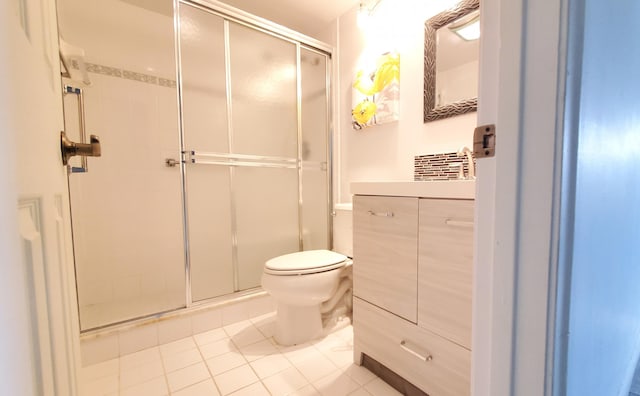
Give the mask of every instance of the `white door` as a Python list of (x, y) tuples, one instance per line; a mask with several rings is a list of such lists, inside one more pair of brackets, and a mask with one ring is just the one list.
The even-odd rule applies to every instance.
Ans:
[(75, 376), (79, 345), (70, 245), (71, 239), (68, 214), (68, 201), (65, 170), (60, 157), (60, 131), (63, 126), (55, 2), (50, 0), (37, 1), (18, 0), (0, 2), (0, 68), (3, 88), (0, 92), (0, 219), (0, 255), (2, 270), (0, 278), (0, 374), (3, 395), (73, 395), (77, 394)]

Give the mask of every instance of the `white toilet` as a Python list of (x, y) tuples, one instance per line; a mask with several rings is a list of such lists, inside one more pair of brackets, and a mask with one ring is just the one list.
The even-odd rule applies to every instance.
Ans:
[(288, 254), (268, 260), (265, 264), (262, 279), (262, 287), (275, 299), (277, 306), (275, 341), (282, 345), (296, 345), (321, 336), (323, 332), (322, 313), (330, 311), (344, 295), (350, 291), (352, 282), (349, 275), (352, 261), (342, 254), (326, 250), (313, 250)]

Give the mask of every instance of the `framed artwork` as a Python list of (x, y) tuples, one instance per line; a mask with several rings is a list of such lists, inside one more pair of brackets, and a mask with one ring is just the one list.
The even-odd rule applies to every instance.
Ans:
[(386, 52), (376, 59), (376, 63), (357, 71), (353, 85), (352, 112), (352, 125), (355, 130), (360, 130), (372, 126), (399, 120), (399, 89), (400, 67), (400, 55), (395, 52)]

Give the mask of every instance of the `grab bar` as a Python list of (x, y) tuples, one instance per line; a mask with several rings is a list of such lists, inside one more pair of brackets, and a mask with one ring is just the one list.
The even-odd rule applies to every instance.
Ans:
[(238, 167), (257, 167), (282, 168), (326, 171), (328, 167), (327, 162), (307, 161), (302, 161), (295, 158), (271, 156), (263, 156), (231, 153), (205, 152), (194, 150), (187, 150), (182, 153), (187, 156), (186, 163), (196, 164), (215, 165)]
[(81, 167), (77, 167), (69, 166), (69, 173), (84, 173), (88, 172), (88, 165), (87, 156), (93, 156), (97, 157), (101, 156), (101, 150), (99, 138), (94, 135), (90, 135), (90, 142), (87, 144), (87, 138), (85, 116), (85, 109), (83, 89), (68, 85), (64, 85), (64, 94), (72, 94), (77, 95), (80, 143), (76, 143), (72, 142), (66, 138), (64, 132), (61, 133), (61, 148), (64, 165), (68, 165), (68, 161), (70, 157), (77, 155), (81, 155)]
[(237, 166), (246, 167), (259, 167), (278, 168), (282, 168), (297, 169), (297, 165), (293, 164), (266, 163), (262, 163), (242, 161), (232, 161), (234, 160), (226, 161), (204, 160), (200, 159), (192, 158), (190, 162), (194, 164), (217, 165), (237, 167)]

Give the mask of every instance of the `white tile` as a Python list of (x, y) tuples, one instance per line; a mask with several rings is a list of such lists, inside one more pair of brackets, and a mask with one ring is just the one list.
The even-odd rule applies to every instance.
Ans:
[(202, 312), (192, 315), (191, 319), (192, 323), (192, 331), (194, 335), (214, 329), (222, 327), (222, 309), (212, 309), (207, 311)]
[(193, 337), (199, 346), (204, 345), (218, 341), (228, 338), (227, 334), (223, 328), (219, 328), (211, 330), (199, 334), (195, 334)]
[(344, 372), (335, 372), (312, 383), (313, 385), (323, 396), (345, 396), (361, 387), (360, 385), (353, 380)]
[(117, 376), (119, 373), (119, 359), (112, 359), (110, 360), (81, 368), (79, 378), (81, 382), (89, 382), (101, 378), (109, 376)]
[(126, 355), (120, 357), (120, 370), (128, 370), (137, 366), (154, 361), (160, 361), (161, 359), (160, 351), (158, 347), (153, 347), (147, 349), (130, 354)]
[(125, 355), (152, 347), (158, 345), (158, 332), (156, 323), (145, 325), (136, 328), (120, 331), (118, 335), (120, 347), (120, 354)]
[(250, 364), (260, 379), (265, 378), (272, 375), (291, 367), (291, 363), (281, 354), (273, 354), (259, 359), (252, 362)]
[(338, 336), (333, 334), (329, 334), (329, 335), (323, 338), (313, 341), (313, 344), (318, 350), (323, 351), (331, 350), (348, 347), (348, 345), (343, 339)]
[(246, 303), (242, 302), (231, 305), (222, 308), (222, 325), (225, 326), (241, 321), (248, 320), (249, 317), (246, 306)]
[(159, 343), (163, 344), (188, 337), (192, 335), (192, 318), (188, 316), (182, 316), (162, 321), (158, 323), (158, 335)]
[(239, 333), (247, 328), (251, 327), (254, 325), (253, 324), (249, 319), (240, 321), (227, 325), (223, 326), (224, 331), (226, 332), (229, 337), (231, 337)]
[(350, 344), (354, 343), (353, 342), (353, 327), (351, 326), (347, 326), (333, 333), (338, 336)]
[(274, 308), (274, 310), (257, 316), (252, 316), (248, 319), (256, 326), (263, 325), (269, 323), (275, 323), (275, 319), (277, 314), (275, 310)]
[(126, 388), (146, 382), (155, 378), (164, 376), (164, 372), (162, 364), (160, 360), (155, 360), (127, 369), (121, 369), (120, 376), (120, 388)]
[(174, 371), (197, 363), (202, 362), (202, 357), (199, 350), (196, 348), (164, 355), (163, 358), (164, 367), (166, 374)]
[(209, 379), (202, 382), (192, 385), (172, 394), (174, 396), (218, 396), (220, 395), (212, 379)]
[(217, 356), (227, 353), (237, 351), (236, 347), (229, 338), (215, 342), (199, 346), (199, 348), (204, 359), (208, 359)]
[(311, 385), (309, 385), (305, 387), (290, 394), (290, 396), (320, 396), (320, 393)]
[(294, 363), (294, 366), (312, 383), (319, 379), (337, 371), (337, 367), (327, 358), (323, 355), (318, 352), (318, 356), (313, 357), (312, 359), (308, 359), (298, 363)]
[(115, 392), (118, 393), (119, 385), (118, 374), (99, 378), (89, 381), (80, 383), (80, 396), (101, 396), (108, 395)]
[(87, 366), (119, 357), (119, 342), (117, 333), (112, 335), (100, 336), (90, 339), (85, 339), (81, 340), (81, 348), (82, 362), (83, 366)]
[(197, 346), (193, 338), (194, 337), (187, 337), (178, 340), (160, 345), (159, 348), (162, 355), (165, 356), (173, 354), (187, 350), (196, 348)]
[(349, 396), (372, 396), (366, 389), (362, 388), (360, 388), (355, 391), (350, 393), (349, 392)]
[(165, 377), (159, 377), (152, 380), (124, 389), (120, 391), (120, 396), (164, 396), (169, 395), (169, 391), (168, 391)]
[(247, 364), (221, 374), (214, 377), (214, 380), (223, 395), (226, 395), (258, 381), (258, 378), (248, 364)]
[[(231, 339), (238, 348), (249, 345), (266, 339), (264, 335), (254, 326), (249, 321), (241, 322), (246, 325), (239, 330), (235, 329), (231, 329), (235, 325), (227, 326), (226, 325), (225, 329), (228, 333)], [(228, 328), (232, 330), (227, 330)]]
[(212, 358), (205, 361), (212, 375), (217, 375), (230, 370), (234, 368), (239, 367), (247, 363), (246, 359), (239, 353), (235, 352), (230, 352)]
[(401, 396), (402, 394), (389, 385), (380, 378), (377, 378), (365, 385), (364, 387), (371, 395), (376, 396)]
[(353, 364), (353, 365), (347, 367), (344, 371), (349, 376), (360, 385), (364, 385), (376, 378), (377, 378), (375, 374), (368, 370), (367, 368)]
[(320, 351), (328, 358), (338, 367), (344, 367), (352, 365), (354, 363), (353, 354), (353, 348), (349, 346), (344, 345), (340, 346), (335, 346), (331, 348), (327, 348)]
[(167, 374), (167, 379), (171, 393), (186, 387), (200, 382), (211, 377), (210, 376), (209, 372), (203, 362), (183, 368)]
[(246, 308), (249, 318), (253, 318), (262, 315), (275, 312), (276, 310), (276, 305), (275, 301), (271, 295), (267, 295), (260, 297), (251, 299), (247, 303)]
[(275, 333), (275, 322), (265, 322), (263, 323), (256, 323), (255, 325), (262, 334), (267, 338), (269, 338), (274, 337)]
[(240, 351), (245, 357), (250, 362), (268, 355), (274, 354), (279, 352), (277, 348), (269, 338), (265, 340), (261, 341), (239, 348)]
[(296, 369), (293, 367), (290, 368), (262, 380), (264, 384), (273, 395), (287, 395), (304, 387), (309, 384), (305, 377)]
[(267, 390), (261, 382), (257, 382), (253, 384), (239, 390), (230, 394), (230, 396), (272, 396)]
[(294, 364), (302, 362), (306, 360), (313, 359), (320, 357), (324, 357), (319, 350), (318, 350), (309, 342), (303, 344), (292, 346), (285, 347), (281, 346), (278, 346), (279, 351), (288, 359)]

